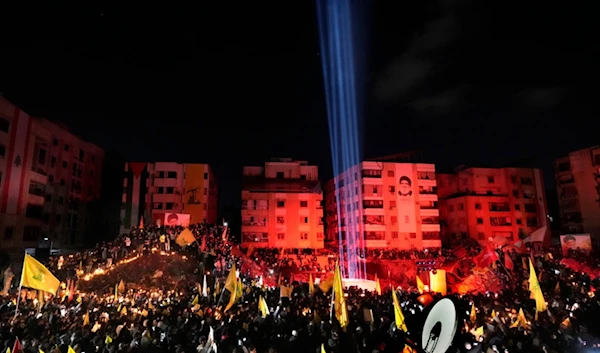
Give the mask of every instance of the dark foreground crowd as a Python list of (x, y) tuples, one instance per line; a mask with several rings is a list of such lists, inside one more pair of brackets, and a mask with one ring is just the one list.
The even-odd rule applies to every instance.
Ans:
[[(118, 238), (111, 244), (100, 244), (94, 251), (49, 260), (49, 268), (64, 282), (75, 283), (100, 268), (111, 271), (103, 275), (114, 278), (110, 285), (81, 292), (76, 284), (69, 293), (62, 289), (60, 295), (40, 297), (37, 293), (24, 290), (19, 301), (19, 314), (15, 317), (18, 280), (11, 280), (9, 293), (0, 302), (0, 353), (12, 347), (17, 336), (26, 352), (67, 352), (70, 345), (77, 353), (106, 352), (183, 352), (268, 353), (320, 352), (322, 344), (327, 352), (402, 353), (407, 339), (418, 340), (430, 301), (411, 287), (396, 290), (408, 328), (408, 333), (395, 329), (391, 289), (386, 285), (381, 295), (352, 288), (345, 291), (350, 322), (344, 330), (330, 313), (331, 291), (310, 293), (308, 284), (294, 282), (292, 294), (283, 296), (280, 288), (266, 288), (258, 278), (249, 278), (241, 274), (242, 282), (241, 298), (225, 313), (230, 291), (222, 292), (229, 267), (233, 264), (230, 245), (222, 238), (223, 228), (215, 225), (198, 225), (191, 228), (200, 242), (182, 249), (174, 243), (179, 229), (143, 229)], [(458, 309), (457, 333), (449, 352), (592, 352), (600, 343), (599, 306), (595, 293), (596, 280), (559, 265), (560, 257), (550, 249), (544, 249), (533, 259), (549, 311), (537, 314), (528, 289), (528, 271), (521, 266), (520, 255), (511, 254), (515, 261), (514, 270), (508, 270), (499, 265), (495, 270), (503, 280), (503, 290), (497, 293), (476, 293), (460, 296), (450, 295)], [(158, 280), (153, 287), (135, 286), (119, 288), (116, 297), (113, 283), (120, 277), (141, 277), (160, 253), (179, 257), (195, 264), (187, 274), (168, 274), (178, 281)], [(201, 288), (204, 280), (207, 252), (214, 254), (216, 261), (227, 263), (220, 276), (208, 272), (206, 289)], [(126, 268), (136, 265), (140, 273), (120, 273), (119, 262), (134, 257), (139, 257)], [(258, 306), (260, 296), (266, 299), (270, 313), (264, 317)], [(520, 308), (527, 320), (515, 326)], [(410, 253), (401, 256), (424, 258), (431, 255)], [(476, 308), (475, 316), (470, 315), (472, 307)], [(283, 278), (283, 286), (290, 284)], [(477, 329), (483, 327), (483, 336)], [(207, 245), (199, 252), (202, 243)], [(167, 236), (170, 243), (166, 249)]]

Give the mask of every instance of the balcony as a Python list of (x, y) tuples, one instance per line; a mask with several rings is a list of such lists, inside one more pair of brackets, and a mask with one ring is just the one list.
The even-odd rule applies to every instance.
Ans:
[(510, 210), (510, 205), (507, 203), (490, 203), (489, 206), (489, 211), (492, 212), (509, 212)]
[(566, 178), (562, 178), (557, 181), (558, 184), (561, 185), (574, 183), (575, 181), (573, 176), (570, 176)]
[(259, 193), (264, 192), (299, 193), (314, 193), (321, 194), (322, 192), (319, 181), (298, 179), (267, 179), (260, 177), (245, 176), (243, 180), (243, 190)]
[(363, 200), (363, 208), (366, 209), (383, 209), (383, 201), (377, 200)]
[(420, 191), (419, 189), (419, 194), (428, 195), (435, 195), (437, 194), (436, 190), (431, 190), (421, 189)]
[(361, 174), (362, 178), (381, 178), (382, 176), (382, 171), (380, 170), (371, 170), (365, 169), (361, 171)]
[(251, 227), (253, 226), (258, 227), (263, 227), (267, 225), (267, 222), (247, 221), (243, 221), (241, 222), (242, 226)]

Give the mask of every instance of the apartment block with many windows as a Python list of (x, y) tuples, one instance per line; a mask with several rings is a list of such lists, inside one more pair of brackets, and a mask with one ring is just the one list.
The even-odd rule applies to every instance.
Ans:
[(350, 236), (364, 240), (365, 248), (380, 248), (413, 249), (434, 248), (441, 247), (436, 175), (434, 164), (365, 161), (328, 181), (326, 188), (326, 209), (327, 239), (336, 243), (340, 238), (344, 241)]
[(121, 233), (127, 232), (133, 227), (150, 222), (154, 224), (165, 225), (169, 216), (186, 219), (185, 224), (191, 224), (207, 222), (212, 223), (217, 222), (218, 200), (218, 186), (213, 172), (208, 164), (199, 164), (168, 162), (156, 162), (152, 163), (140, 162), (130, 162), (125, 165), (126, 175), (123, 184), (123, 192), (121, 214)]
[(242, 193), (242, 242), (244, 246), (287, 248), (322, 248), (324, 243), (323, 204), (323, 196), (318, 177), (318, 167), (309, 165), (304, 161), (296, 161), (286, 158), (274, 158), (263, 166), (247, 166), (243, 168), (243, 175), (244, 181)]
[(556, 182), (562, 226), (564, 232), (570, 234), (589, 233), (595, 242), (600, 241), (600, 146), (592, 147), (572, 152), (554, 162), (554, 174)]
[(104, 151), (97, 146), (83, 140), (70, 132), (64, 125), (41, 118), (32, 117), (5, 99), (0, 97), (0, 229), (2, 233), (0, 239), (0, 247), (10, 250), (18, 250), (29, 247), (77, 247), (83, 244), (83, 234), (90, 215), (87, 211), (87, 205), (100, 197)]
[(541, 170), (528, 168), (466, 168), (451, 174), (437, 174), (438, 192), (440, 200), (440, 216), (443, 226), (443, 237), (450, 242), (456, 242), (463, 239), (472, 238), (484, 244), (492, 238), (497, 242), (512, 242), (529, 235), (534, 231), (547, 225), (547, 206)]

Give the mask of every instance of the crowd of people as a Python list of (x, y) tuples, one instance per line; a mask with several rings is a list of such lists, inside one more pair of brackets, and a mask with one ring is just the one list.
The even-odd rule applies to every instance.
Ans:
[[(67, 352), (70, 346), (76, 353), (155, 352), (237, 353), (318, 352), (403, 352), (407, 339), (417, 341), (430, 300), (414, 285), (399, 287), (392, 283), (382, 285), (381, 295), (356, 288), (346, 289), (349, 324), (344, 330), (331, 312), (331, 291), (323, 292), (318, 288), (311, 294), (309, 284), (295, 282), (286, 276), (280, 276), (276, 284), (266, 287), (264, 279), (270, 274), (276, 277), (282, 268), (326, 273), (334, 269), (335, 255), (324, 267), (315, 258), (331, 253), (274, 249), (246, 249), (244, 255), (230, 239), (227, 228), (220, 225), (201, 224), (189, 226), (197, 241), (184, 247), (177, 246), (177, 236), (184, 228), (172, 227), (135, 229), (91, 250), (71, 255), (51, 257), (45, 265), (64, 283), (55, 296), (19, 288), (18, 277), (4, 271), (4, 282), (8, 288), (0, 304), (0, 352), (13, 347), (17, 336), (24, 352)], [(594, 292), (599, 281), (562, 265), (559, 249), (548, 248), (524, 253), (497, 251), (499, 260), (493, 271), (503, 284), (500, 291), (448, 295), (458, 307), (457, 335), (450, 352), (576, 352), (600, 349), (600, 331), (595, 319), (600, 309)], [(441, 256), (451, 260), (456, 258), (456, 250), (428, 249), (420, 251), (368, 250), (362, 255), (371, 261), (434, 259)], [(264, 277), (240, 271), (241, 296), (229, 310), (225, 310), (231, 296), (224, 283), (232, 267), (242, 269), (245, 256), (265, 271)], [(548, 307), (548, 311), (537, 313), (527, 285), (529, 270), (521, 259), (529, 260), (531, 254)], [(391, 290), (396, 290), (408, 328), (407, 333), (396, 328)], [(477, 254), (482, 249), (471, 247), (460, 253), (461, 259)], [(509, 256), (515, 265), (513, 269), (504, 268), (504, 256)], [(266, 316), (259, 305), (260, 297), (265, 299), (269, 312)], [(573, 254), (577, 261), (588, 261), (590, 254)], [(279, 285), (294, 289), (284, 294)], [(525, 314), (525, 321), (519, 319), (520, 309)]]

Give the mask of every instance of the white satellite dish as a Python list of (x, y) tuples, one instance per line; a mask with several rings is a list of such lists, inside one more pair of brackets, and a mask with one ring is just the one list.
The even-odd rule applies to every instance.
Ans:
[(444, 298), (437, 302), (430, 311), (423, 326), (422, 341), (421, 345), (426, 353), (445, 353), (451, 345), (454, 338), (457, 327), (457, 315), (454, 303), (449, 298)]

